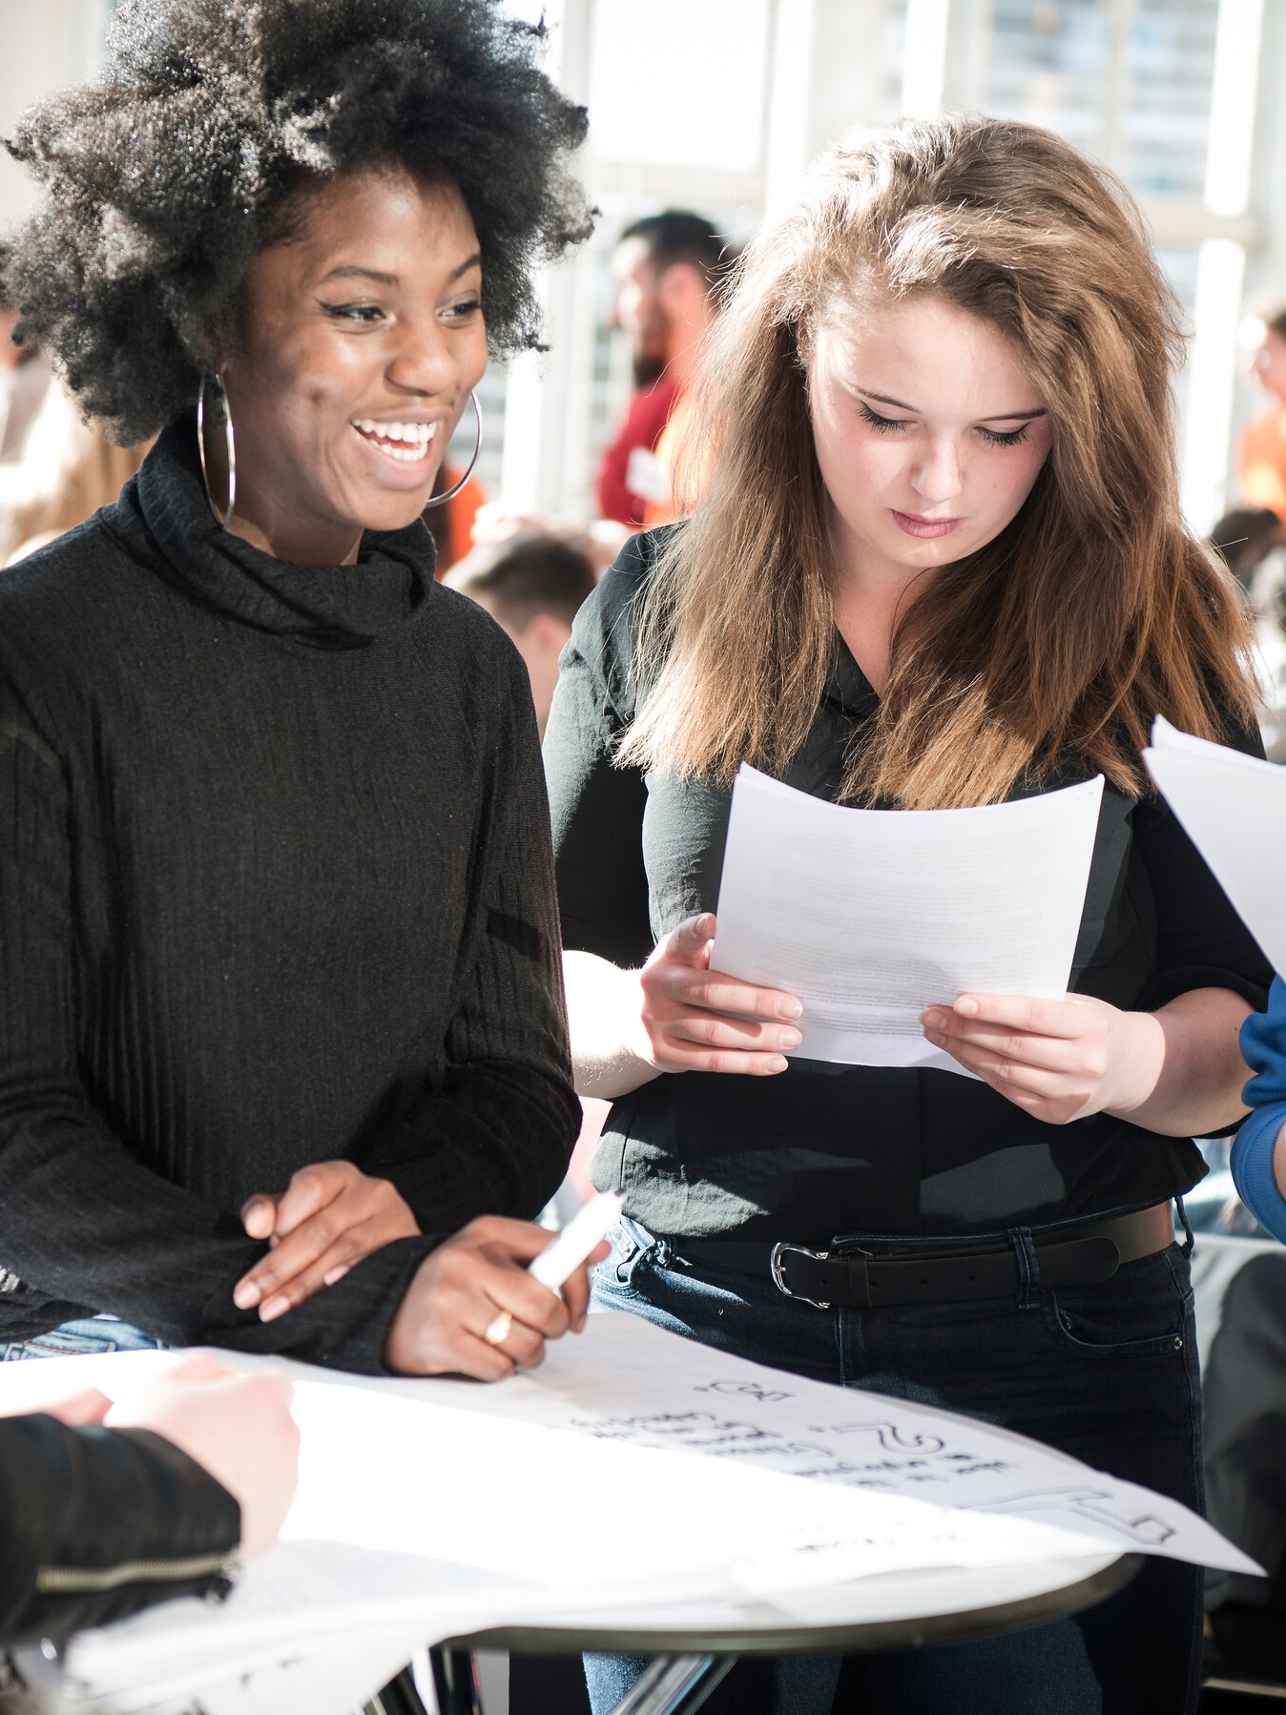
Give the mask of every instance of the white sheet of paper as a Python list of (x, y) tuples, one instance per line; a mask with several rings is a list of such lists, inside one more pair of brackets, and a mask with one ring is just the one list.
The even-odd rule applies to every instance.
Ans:
[(874, 811), (832, 805), (743, 765), (735, 784), (719, 901), (714, 967), (748, 982), (788, 990), (803, 1002), (801, 1057), (853, 1064), (942, 1068), (966, 1075), (956, 1061), (927, 1043), (918, 1021), (924, 1008), (970, 991), (1054, 997), (1066, 992), (1083, 908), (1102, 792), (1102, 778), (999, 806), (926, 812)]
[(1286, 850), (1286, 768), (1179, 731), (1160, 717), (1154, 723), (1151, 746), (1143, 752), (1148, 769), (1175, 814), (1277, 972), (1286, 974), (1286, 892), (1282, 886), (1282, 855)]

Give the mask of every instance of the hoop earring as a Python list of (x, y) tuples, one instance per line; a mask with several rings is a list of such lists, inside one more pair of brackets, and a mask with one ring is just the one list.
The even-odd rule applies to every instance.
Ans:
[(235, 507), (236, 491), (236, 454), (234, 429), (221, 376), (217, 373), (213, 376), (223, 395), (226, 443), (229, 478), (229, 498), (226, 510), (221, 514), (215, 505), (209, 479), (205, 447), (204, 425), (205, 411), (204, 403), (207, 377), (203, 372), (199, 386), (197, 405), (197, 434), (200, 465), (206, 499), (212, 515), (219, 526), (226, 529)]
[(444, 505), (457, 495), (467, 483), (478, 460), (483, 430), (483, 419), (480, 405), (476, 392), (471, 389), (470, 398), (474, 409), (476, 427), (475, 444), (471, 458), (465, 472), (450, 489), (441, 495), (431, 498), (426, 504), (424, 510)]

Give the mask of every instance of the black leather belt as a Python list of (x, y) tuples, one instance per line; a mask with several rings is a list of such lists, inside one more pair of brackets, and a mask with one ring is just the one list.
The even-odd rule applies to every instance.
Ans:
[[(880, 1254), (854, 1249), (839, 1253), (786, 1242), (773, 1245), (672, 1238), (666, 1241), (677, 1258), (770, 1279), (783, 1295), (823, 1308), (862, 1308), (1013, 1295), (1020, 1282), (1015, 1248), (1006, 1240), (972, 1248), (969, 1241), (944, 1241), (944, 1249), (898, 1250), (896, 1239)], [(1090, 1220), (1032, 1234), (1041, 1288), (1094, 1283), (1110, 1280), (1121, 1265), (1158, 1253), (1175, 1242), (1169, 1202), (1123, 1216)]]

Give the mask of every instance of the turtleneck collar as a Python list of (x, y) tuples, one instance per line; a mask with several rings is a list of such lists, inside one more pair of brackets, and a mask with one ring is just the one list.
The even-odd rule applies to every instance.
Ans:
[(354, 565), (309, 567), (278, 560), (218, 526), (210, 513), (198, 463), (194, 414), (188, 413), (170, 423), (106, 520), (139, 543), (162, 576), (186, 590), (194, 599), (253, 628), (323, 651), (360, 648), (421, 618), (433, 587), (435, 549), (428, 530), (419, 520), (397, 533), (366, 533)]

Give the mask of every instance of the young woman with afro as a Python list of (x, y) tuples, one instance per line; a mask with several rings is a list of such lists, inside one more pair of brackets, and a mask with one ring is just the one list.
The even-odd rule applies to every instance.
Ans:
[(84, 410), (126, 443), (160, 432), (156, 447), (118, 501), (5, 576), (0, 601), (0, 1354), (209, 1342), (373, 1372), (511, 1374), (584, 1316), (584, 1269), (556, 1296), (524, 1270), (548, 1236), (528, 1224), (561, 1179), (580, 1117), (568, 1076), (546, 806), (529, 697), (519, 656), (474, 604), (436, 584), (425, 510), (443, 454), (489, 358), (536, 343), (532, 269), (587, 234), (588, 210), (564, 163), (587, 123), (538, 68), (541, 29), (510, 19), (492, 0), (127, 0), (115, 18), (102, 77), (30, 113), (8, 145), (44, 184), (43, 205), (6, 252), (5, 287), (21, 311), (20, 333), (51, 351)]

